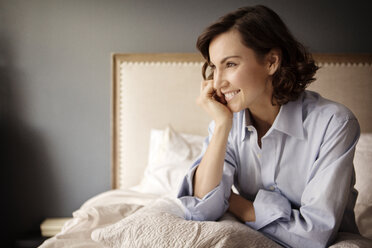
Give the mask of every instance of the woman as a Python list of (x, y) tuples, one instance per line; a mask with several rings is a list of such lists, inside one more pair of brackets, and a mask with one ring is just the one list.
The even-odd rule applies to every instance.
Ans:
[[(278, 15), (266, 6), (243, 7), (224, 16), (205, 30), (198, 39), (197, 47), (206, 60), (203, 70), (204, 79), (197, 102), (213, 120), (209, 127), (209, 136), (206, 140), (201, 158), (196, 161), (183, 181), (178, 197), (187, 209), (186, 218), (194, 220), (215, 220), (222, 216), (225, 211), (229, 211), (253, 229), (261, 231), (282, 245), (293, 247), (325, 247), (331, 243), (338, 231), (358, 232), (355, 222), (353, 210), (357, 194), (353, 187), (355, 180), (353, 165), (354, 149), (360, 134), (359, 124), (354, 115), (346, 107), (323, 98), (317, 93), (304, 90), (313, 80), (317, 67), (305, 48), (292, 36)], [(231, 192), (231, 188), (234, 184), (240, 195)], [(205, 75), (209, 67), (211, 71), (210, 75)]]

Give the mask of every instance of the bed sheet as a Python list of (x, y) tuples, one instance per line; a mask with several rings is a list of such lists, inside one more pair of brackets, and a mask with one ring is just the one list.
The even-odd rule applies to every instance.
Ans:
[(57, 248), (61, 247), (84, 248), (88, 247), (95, 248), (109, 247), (113, 248), (132, 247), (188, 247), (192, 248), (223, 247), (268, 247), (281, 247), (263, 235), (240, 222), (230, 214), (225, 214), (218, 222), (212, 221), (186, 221), (184, 218), (185, 208), (176, 197), (144, 194), (129, 190), (112, 190), (94, 197), (85, 202), (80, 209), (73, 213), (73, 219), (67, 222), (60, 233), (44, 242), (40, 247), (45, 248)]
[(43, 248), (57, 248), (61, 247), (82, 248), (103, 248), (103, 245), (92, 240), (91, 235), (92, 231), (98, 228), (102, 228), (117, 222), (128, 216), (157, 199), (159, 195), (153, 195), (140, 193), (133, 191), (120, 189), (118, 190), (111, 190), (100, 194), (86, 201), (77, 211), (73, 212), (73, 218), (64, 225), (61, 232), (44, 242), (40, 247)]
[[(112, 248), (133, 247), (196, 247), (200, 248), (209, 247), (280, 247), (279, 245), (263, 235), (240, 222), (228, 212), (217, 222), (209, 221), (201, 222), (184, 220), (184, 208), (177, 198), (167, 196), (163, 196), (140, 193), (130, 190), (120, 190), (107, 191), (88, 200), (78, 210), (73, 213), (73, 218), (65, 224), (60, 233), (44, 242), (40, 247), (47, 248), (69, 247), (74, 248), (101, 248), (108, 247)], [(332, 248), (357, 247), (372, 247), (372, 241), (355, 234), (339, 233), (336, 241)]]

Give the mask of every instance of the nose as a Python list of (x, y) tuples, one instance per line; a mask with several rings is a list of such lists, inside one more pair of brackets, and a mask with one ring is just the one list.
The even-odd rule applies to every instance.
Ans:
[(224, 78), (222, 73), (215, 71), (213, 77), (213, 81), (214, 79), (213, 83), (214, 83), (213, 85), (217, 92), (218, 96), (222, 97), (221, 88), (223, 88), (227, 83), (227, 82)]

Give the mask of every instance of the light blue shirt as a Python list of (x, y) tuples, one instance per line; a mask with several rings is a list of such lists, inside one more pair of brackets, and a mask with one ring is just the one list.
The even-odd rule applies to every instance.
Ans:
[(209, 136), (205, 141), (202, 155), (192, 166), (182, 183), (178, 197), (186, 208), (185, 218), (189, 220), (216, 220), (221, 217), (228, 208), (232, 184), (239, 191), (240, 195), (253, 202), (256, 218), (255, 222), (245, 222), (248, 226), (263, 233), (284, 246), (293, 247), (324, 247), (330, 244), (339, 230), (358, 233), (353, 210), (358, 192), (354, 189), (355, 177), (353, 162), (355, 147), (360, 135), (360, 128), (357, 120), (350, 110), (342, 105), (323, 98), (315, 92), (305, 91), (298, 100), (290, 102), (282, 106), (272, 126), (262, 138), (262, 147), (257, 146), (257, 132), (251, 121), (250, 113), (247, 109), (234, 114), (232, 128), (229, 134), (222, 179), (219, 185), (201, 199), (193, 196), (193, 177), (212, 136), (214, 127), (214, 121), (209, 125)]

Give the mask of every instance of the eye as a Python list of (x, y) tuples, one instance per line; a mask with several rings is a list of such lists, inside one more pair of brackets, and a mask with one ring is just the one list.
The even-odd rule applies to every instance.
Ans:
[(232, 67), (236, 66), (236, 64), (232, 62), (227, 62), (226, 65), (226, 67)]

